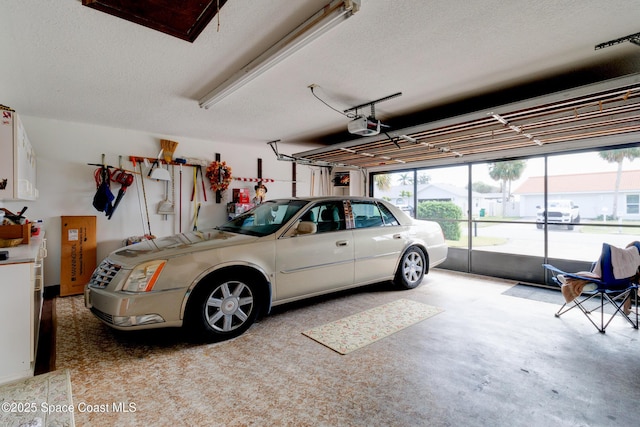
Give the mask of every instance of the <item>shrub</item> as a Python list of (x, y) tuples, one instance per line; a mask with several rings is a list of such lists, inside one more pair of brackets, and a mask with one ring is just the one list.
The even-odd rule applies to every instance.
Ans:
[(462, 211), (459, 206), (458, 206), (452, 202), (443, 202), (427, 201), (418, 203), (417, 218), (422, 219), (431, 220), (439, 223), (444, 233), (445, 239), (457, 241), (461, 238), (460, 224), (459, 224), (458, 220), (462, 219)]

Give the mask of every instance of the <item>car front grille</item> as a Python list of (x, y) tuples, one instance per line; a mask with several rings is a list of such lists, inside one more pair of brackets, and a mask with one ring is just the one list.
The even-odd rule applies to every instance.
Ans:
[(100, 264), (96, 269), (93, 274), (89, 282), (90, 287), (103, 289), (107, 286), (120, 270), (121, 266), (112, 263), (107, 260), (103, 260)]
[(99, 310), (94, 307), (90, 309), (93, 314), (100, 319), (109, 324), (114, 324), (113, 320), (113, 316), (103, 312)]

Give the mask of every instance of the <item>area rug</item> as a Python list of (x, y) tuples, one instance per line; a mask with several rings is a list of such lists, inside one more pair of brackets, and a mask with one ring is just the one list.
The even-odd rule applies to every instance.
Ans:
[(396, 332), (439, 313), (443, 311), (443, 309), (406, 299), (400, 299), (393, 302), (364, 311), (356, 314), (303, 332), (303, 334), (337, 352), (344, 355), (382, 339)]
[(74, 427), (73, 403), (71, 389), (70, 375), (68, 370), (59, 370), (21, 380), (0, 386), (0, 426), (7, 427)]

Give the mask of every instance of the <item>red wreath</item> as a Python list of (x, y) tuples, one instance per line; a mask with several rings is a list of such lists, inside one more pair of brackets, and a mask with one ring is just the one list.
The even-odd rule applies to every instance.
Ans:
[(214, 161), (207, 167), (206, 174), (207, 178), (210, 180), (211, 186), (210, 188), (214, 191), (223, 191), (228, 188), (232, 181), (232, 171), (231, 167), (227, 165), (225, 161)]

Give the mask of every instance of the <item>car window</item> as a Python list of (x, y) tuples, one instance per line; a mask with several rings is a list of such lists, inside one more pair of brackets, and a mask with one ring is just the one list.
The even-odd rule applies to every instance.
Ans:
[(278, 200), (264, 202), (253, 209), (216, 228), (221, 230), (244, 234), (259, 236), (263, 236), (273, 233), (279, 229), (293, 217), (307, 202), (295, 200)]
[(385, 226), (390, 226), (399, 225), (398, 221), (388, 209), (386, 206), (379, 202), (378, 206), (381, 212), (381, 213), (384, 223)]
[(351, 204), (355, 224), (355, 228), (361, 228), (378, 227), (384, 225), (382, 214), (376, 203), (361, 201), (352, 201)]
[(301, 216), (301, 221), (306, 221), (315, 223), (317, 227), (316, 229), (316, 233), (321, 233), (346, 229), (343, 205), (342, 201), (333, 201), (329, 202), (324, 202), (316, 204)]

